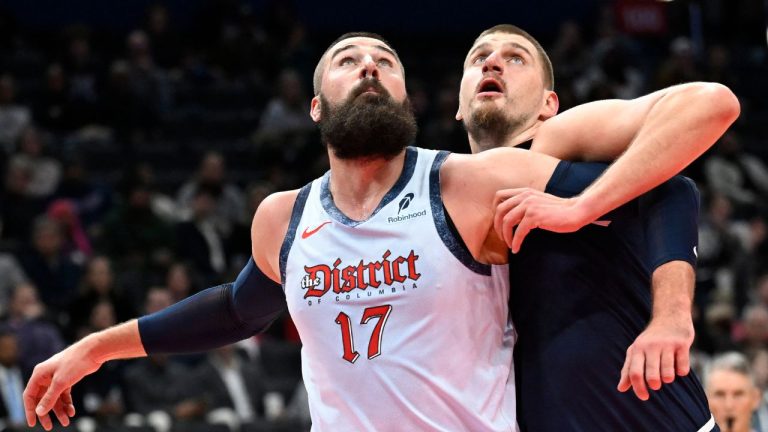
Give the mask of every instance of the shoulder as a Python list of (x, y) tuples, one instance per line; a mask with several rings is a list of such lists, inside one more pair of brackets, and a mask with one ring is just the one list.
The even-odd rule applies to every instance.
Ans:
[(300, 190), (294, 190), (274, 193), (268, 196), (262, 201), (257, 210), (254, 217), (254, 225), (258, 221), (278, 223), (283, 220), (289, 222), (293, 207)]
[(295, 203), (300, 190), (274, 193), (265, 198), (259, 206), (254, 216), (251, 228), (252, 254), (257, 265), (268, 277), (279, 282), (279, 257), (280, 249), (287, 233)]

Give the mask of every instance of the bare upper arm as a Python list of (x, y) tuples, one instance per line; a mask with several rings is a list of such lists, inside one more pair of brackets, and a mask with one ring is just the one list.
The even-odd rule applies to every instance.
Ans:
[(580, 105), (555, 116), (542, 123), (534, 139), (531, 150), (553, 156), (565, 160), (596, 161), (612, 161), (619, 157), (627, 148), (638, 132), (652, 107), (665, 94), (666, 89), (632, 100), (601, 100)]
[(499, 148), (472, 155), (451, 154), (441, 168), (440, 179), (443, 202), (459, 233), (474, 257), (482, 262), (483, 250), (488, 241), (488, 237), (492, 230), (494, 209), (494, 200), (496, 192), (503, 189), (528, 187), (540, 190), (544, 189), (559, 160), (549, 156), (512, 148)]
[(256, 264), (268, 277), (276, 282), (280, 283), (280, 267), (279, 256), (283, 241), (287, 233), (294, 204), (299, 190), (283, 192), (278, 192), (267, 197), (259, 206), (253, 218), (251, 230), (252, 254)]

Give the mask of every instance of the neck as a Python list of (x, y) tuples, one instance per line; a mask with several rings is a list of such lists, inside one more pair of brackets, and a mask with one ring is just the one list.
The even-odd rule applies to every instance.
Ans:
[(519, 130), (514, 130), (501, 140), (491, 135), (476, 136), (469, 134), (468, 137), (472, 153), (477, 153), (482, 151), (500, 147), (514, 147), (535, 138), (536, 133), (543, 122), (538, 120), (534, 123)]
[(329, 186), (335, 205), (348, 217), (354, 220), (365, 220), (372, 214), (384, 196), (392, 187), (399, 177), (403, 169), (405, 156), (405, 149), (394, 158), (387, 160), (382, 158), (370, 159), (338, 159), (329, 148), (329, 157), (331, 169), (330, 182)]

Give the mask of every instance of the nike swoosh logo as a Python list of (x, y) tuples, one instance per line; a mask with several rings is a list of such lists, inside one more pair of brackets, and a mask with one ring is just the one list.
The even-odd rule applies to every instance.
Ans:
[(309, 227), (305, 228), (305, 229), (302, 234), (302, 239), (305, 239), (313, 235), (326, 225), (331, 223), (331, 221), (328, 221), (323, 223), (317, 227), (309, 231)]

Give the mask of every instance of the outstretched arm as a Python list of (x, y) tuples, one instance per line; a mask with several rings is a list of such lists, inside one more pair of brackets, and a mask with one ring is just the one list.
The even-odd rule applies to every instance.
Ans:
[[(518, 226), (509, 245), (514, 252), (518, 250), (524, 238), (531, 229), (540, 228), (558, 232), (573, 232), (627, 201), (646, 192), (679, 172), (713, 144), (735, 120), (739, 113), (738, 101), (730, 90), (719, 84), (687, 86), (684, 91), (674, 97), (665, 94), (649, 107), (648, 112), (635, 134), (628, 149), (588, 188), (579, 196), (569, 199), (557, 199), (523, 189), (509, 190), (502, 192), (498, 200), (507, 199), (506, 205), (513, 209), (506, 215), (505, 230)], [(586, 133), (583, 128), (593, 125), (599, 130), (596, 121), (613, 124), (611, 115), (598, 119), (583, 118), (585, 124), (568, 123), (578, 133)], [(689, 109), (690, 100), (696, 100), (702, 109)], [(560, 132), (562, 137), (567, 135), (567, 130), (563, 128)], [(709, 103), (701, 103), (701, 99), (707, 99)], [(626, 135), (626, 130), (622, 129), (620, 135)]]
[[(287, 231), (287, 220), (280, 220), (284, 215), (289, 214), (295, 194), (283, 193), (278, 198), (265, 200), (254, 218), (254, 226), (267, 227), (267, 229), (253, 229), (252, 237), (260, 247), (253, 247), (259, 256), (249, 261), (234, 283), (210, 288), (158, 312), (88, 336), (37, 366), (24, 391), (25, 412), (28, 424), (34, 426), (38, 417), (42, 426), (47, 430), (52, 429), (51, 409), (64, 427), (69, 424), (69, 418), (75, 415), (71, 397), (71, 387), (87, 375), (96, 371), (105, 361), (145, 356), (149, 354), (201, 351), (225, 345), (248, 337), (266, 328), (285, 308), (285, 298), (274, 269), (264, 257), (277, 256), (281, 237)], [(288, 209), (272, 208), (286, 205)], [(256, 234), (266, 232), (262, 237)], [(260, 265), (267, 269), (262, 272)]]
[[(733, 94), (725, 87), (716, 83), (694, 82), (669, 87), (632, 100), (601, 100), (577, 106), (545, 121), (537, 132), (530, 150), (547, 154), (565, 160), (594, 161), (613, 161), (631, 147), (645, 147), (662, 157), (678, 157), (681, 153), (692, 161), (708, 147), (700, 143), (688, 143), (676, 140), (675, 129), (681, 134), (689, 132), (685, 124), (702, 117), (717, 116), (720, 111), (738, 110), (738, 102)], [(662, 142), (663, 146), (643, 138), (644, 128), (655, 130), (660, 126), (668, 127), (673, 140)]]

